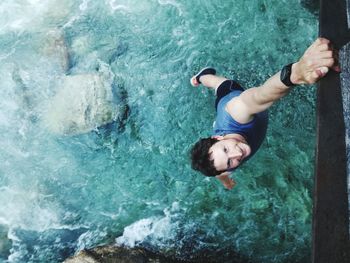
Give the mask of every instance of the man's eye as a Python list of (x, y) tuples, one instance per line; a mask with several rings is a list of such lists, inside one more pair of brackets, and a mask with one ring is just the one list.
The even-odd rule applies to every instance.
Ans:
[(227, 153), (227, 149), (228, 148), (224, 147), (224, 152)]

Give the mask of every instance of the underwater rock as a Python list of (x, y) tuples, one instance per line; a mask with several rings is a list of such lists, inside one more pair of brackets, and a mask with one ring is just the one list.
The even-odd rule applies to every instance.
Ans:
[(185, 261), (174, 260), (154, 253), (141, 248), (130, 248), (114, 246), (104, 246), (85, 250), (80, 251), (77, 255), (67, 259), (62, 263), (181, 263), (179, 262), (185, 263)]
[(320, 7), (320, 1), (318, 0), (301, 0), (301, 5), (311, 12), (312, 13), (316, 15), (317, 14), (318, 14)]
[(67, 46), (65, 40), (63, 31), (58, 29), (47, 31), (43, 39), (40, 50), (43, 55), (48, 58), (49, 58), (52, 63), (56, 63), (61, 70), (62, 73), (66, 73), (68, 71), (69, 67), (69, 55)]
[(8, 230), (8, 228), (2, 225), (0, 225), (0, 260), (1, 262), (1, 258), (7, 258), (10, 254), (10, 250), (12, 246), (12, 244), (10, 240), (9, 240), (7, 236)]
[(124, 115), (114, 101), (112, 89), (112, 84), (109, 79), (98, 73), (92, 73), (90, 74), (84, 74), (69, 76), (64, 76), (61, 87), (50, 103), (48, 111), (44, 119), (45, 126), (53, 133), (64, 135), (74, 135), (88, 132), (98, 127), (112, 122), (117, 119), (119, 115)]
[(110, 65), (116, 61), (120, 57), (127, 53), (129, 47), (127, 43), (120, 39), (110, 37), (105, 39), (100, 40), (96, 40), (92, 35), (87, 34), (85, 35), (76, 37), (72, 42), (70, 49), (72, 68), (70, 69), (70, 73), (74, 73), (77, 71), (90, 71), (95, 69), (99, 67), (99, 63), (102, 62)]

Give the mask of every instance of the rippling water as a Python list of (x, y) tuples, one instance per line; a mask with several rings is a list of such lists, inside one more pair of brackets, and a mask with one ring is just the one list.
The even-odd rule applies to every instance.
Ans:
[(190, 88), (189, 77), (201, 67), (212, 64), (224, 75), (234, 78), (247, 87), (258, 85), (288, 62), (296, 60), (317, 35), (317, 18), (302, 7), (297, 0), (232, 1), (138, 0), (83, 1), (53, 0), (3, 0), (0, 5), (0, 147), (0, 257), (6, 262), (60, 262), (80, 249), (108, 243), (139, 245), (185, 259), (194, 259), (200, 255), (221, 262), (241, 258), (257, 262), (308, 262), (310, 257), (313, 160), (314, 156), (314, 100), (314, 87), (300, 88), (271, 109), (268, 136), (260, 152), (235, 174), (237, 188), (227, 192), (214, 180), (207, 179), (191, 170), (188, 157), (189, 148), (199, 137), (210, 135), (214, 115), (212, 94), (206, 90)]

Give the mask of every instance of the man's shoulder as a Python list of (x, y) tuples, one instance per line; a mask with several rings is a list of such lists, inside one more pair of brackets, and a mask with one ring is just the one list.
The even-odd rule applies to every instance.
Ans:
[(225, 110), (233, 119), (234, 120), (240, 124), (246, 124), (250, 122), (254, 119), (254, 114), (250, 113), (249, 109), (242, 99), (241, 95), (234, 97), (228, 101), (225, 107)]

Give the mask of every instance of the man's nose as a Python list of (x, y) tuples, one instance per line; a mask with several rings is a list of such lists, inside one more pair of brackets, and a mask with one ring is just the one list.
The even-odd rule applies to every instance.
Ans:
[(228, 157), (230, 158), (241, 157), (242, 156), (242, 152), (236, 151), (231, 151), (230, 153), (229, 151)]

